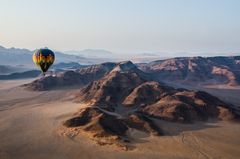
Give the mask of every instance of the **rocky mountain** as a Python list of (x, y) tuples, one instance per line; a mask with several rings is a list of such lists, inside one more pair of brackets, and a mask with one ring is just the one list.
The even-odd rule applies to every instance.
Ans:
[(156, 61), (145, 64), (139, 64), (138, 67), (142, 70), (146, 72), (150, 73), (155, 77), (162, 81), (171, 82), (177, 82), (181, 83), (194, 85), (199, 84), (219, 84), (236, 85), (240, 85), (240, 56), (235, 56), (231, 57), (182, 57)]
[(89, 133), (89, 136), (99, 144), (102, 145), (110, 144), (109, 145), (115, 144), (121, 147), (125, 150), (128, 150), (129, 147), (125, 144), (131, 141), (129, 137), (128, 139), (127, 133), (132, 129), (133, 129), (154, 135), (164, 135), (164, 131), (159, 128), (153, 121), (144, 115), (136, 112), (128, 115), (129, 116), (124, 117), (111, 114), (105, 111), (95, 107), (90, 107), (81, 109), (79, 113), (74, 117), (64, 122), (64, 125), (69, 128), (76, 128), (73, 130), (78, 131), (80, 127), (80, 131), (84, 131)]
[(114, 63), (103, 63), (103, 64), (87, 66), (76, 70), (70, 70), (57, 73), (56, 72), (52, 74), (50, 72), (47, 76), (39, 78), (31, 83), (23, 85), (28, 89), (33, 90), (43, 91), (47, 90), (56, 89), (64, 87), (79, 86), (83, 86), (91, 82), (100, 78), (106, 73), (112, 69), (115, 65)]
[[(93, 65), (73, 71), (69, 71), (61, 72), (53, 76), (49, 75), (38, 79), (24, 86), (32, 90), (45, 90), (63, 88), (61, 87), (77, 86), (81, 87), (85, 86), (77, 96), (78, 100), (83, 101), (91, 105), (103, 108), (109, 111), (115, 111), (122, 107), (131, 109), (133, 108), (147, 115), (172, 121), (191, 122), (197, 120), (202, 120), (210, 118), (222, 118), (223, 116), (221, 113), (224, 109), (229, 115), (231, 111), (227, 111), (231, 109), (232, 105), (227, 104), (212, 96), (206, 93), (198, 91), (192, 91), (184, 89), (175, 89), (163, 83), (159, 83), (158, 81), (151, 77), (151, 74), (146, 73), (137, 68), (133, 63), (129, 61), (124, 62), (116, 63), (105, 63), (98, 65)], [(177, 114), (179, 110), (181, 114)]]
[[(133, 63), (129, 62), (124, 62), (116, 65), (113, 70), (109, 72), (101, 78), (92, 82), (80, 92), (80, 100), (91, 104), (92, 105), (101, 107), (111, 111), (115, 111), (119, 106), (124, 107), (139, 107), (138, 111), (146, 112), (149, 115), (161, 118), (168, 118), (164, 114), (162, 117), (161, 113), (154, 109), (162, 108), (166, 109), (169, 114), (171, 111), (172, 117), (169, 116), (169, 120), (187, 121), (190, 122), (195, 120), (199, 120), (211, 117), (218, 117), (218, 107), (225, 107), (229, 106), (229, 105), (210, 95), (204, 92), (198, 91), (193, 91), (185, 89), (175, 89), (166, 85), (167, 84), (160, 83), (150, 78), (149, 75), (143, 72), (136, 67)], [(175, 116), (179, 109), (190, 111), (185, 114), (184, 113), (179, 116)]]
[[(132, 62), (128, 61), (127, 62), (123, 62), (119, 63), (108, 73), (100, 79), (96, 81), (91, 82), (82, 92), (81, 99), (82, 100), (93, 103), (95, 105), (108, 106), (109, 110), (111, 106), (115, 106), (121, 102), (122, 98), (131, 92), (133, 88), (150, 79), (150, 77), (145, 73), (138, 69)], [(116, 96), (112, 95), (116, 94)]]
[(163, 135), (168, 133), (155, 123), (155, 119), (173, 122), (190, 123), (198, 121), (205, 121), (209, 119), (220, 120), (234, 120), (239, 118), (240, 113), (236, 111), (235, 106), (225, 102), (205, 92), (182, 89), (176, 89), (165, 84), (152, 77), (152, 72), (148, 73), (141, 70), (134, 64), (130, 61), (115, 63), (105, 63), (97, 65), (93, 65), (74, 70), (61, 72), (54, 75), (49, 75), (36, 80), (29, 84), (23, 85), (27, 88), (33, 90), (43, 90), (56, 89), (65, 87), (74, 86), (81, 89), (76, 95), (76, 100), (89, 106), (83, 108), (71, 118), (64, 123), (64, 125), (77, 131), (87, 131), (95, 140), (101, 144), (116, 143), (121, 145), (125, 141), (129, 142), (131, 138), (128, 132), (134, 130), (155, 135)]
[[(157, 135), (163, 135), (167, 133), (162, 130), (160, 126), (155, 123), (154, 118), (174, 122), (191, 123), (197, 121), (205, 121), (209, 119), (230, 120), (239, 118), (239, 114), (232, 110), (233, 105), (226, 103), (215, 97), (205, 92), (199, 91), (195, 91), (184, 89), (175, 89), (164, 84), (153, 80), (149, 74), (145, 73), (137, 68), (131, 61), (118, 63), (109, 71), (97, 80), (93, 81), (80, 91), (76, 96), (77, 100), (84, 102), (90, 106), (85, 108), (84, 108), (76, 115), (63, 124), (68, 127), (76, 127), (93, 135), (93, 137), (106, 137), (108, 138), (106, 142), (118, 141), (128, 141), (129, 139), (128, 132), (134, 129), (140, 131)], [(97, 141), (102, 142), (102, 140)]]

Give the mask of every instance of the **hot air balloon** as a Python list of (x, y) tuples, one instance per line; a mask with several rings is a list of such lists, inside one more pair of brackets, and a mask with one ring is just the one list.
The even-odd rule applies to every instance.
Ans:
[(54, 51), (52, 51), (48, 49), (44, 48), (45, 49), (39, 49), (34, 52), (33, 57), (33, 62), (42, 70), (43, 74), (44, 76), (45, 74), (45, 73), (54, 62), (55, 58), (55, 56), (53, 52)]

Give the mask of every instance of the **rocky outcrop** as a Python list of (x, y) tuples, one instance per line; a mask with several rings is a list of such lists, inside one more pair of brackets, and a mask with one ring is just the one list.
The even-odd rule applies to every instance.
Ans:
[(153, 76), (162, 81), (173, 82), (180, 82), (184, 84), (190, 85), (203, 84), (225, 84), (233, 86), (240, 84), (240, 63), (239, 65), (240, 56), (236, 56), (234, 57), (187, 57), (177, 58), (162, 60), (151, 62), (147, 64), (142, 64), (138, 65), (142, 70), (151, 73)]
[(198, 91), (192, 91), (181, 89), (177, 89), (170, 93), (166, 93), (166, 95), (162, 98), (161, 98), (156, 102), (145, 107), (141, 108), (141, 112), (154, 117), (161, 119), (170, 121), (185, 122), (203, 121), (211, 118), (223, 120), (227, 119), (233, 119), (237, 116), (231, 111), (231, 105), (223, 102), (217, 98), (207, 93)]
[[(121, 107), (132, 109), (133, 108), (139, 112), (149, 116), (170, 121), (187, 122), (193, 122), (197, 120), (206, 120), (210, 118), (222, 119), (233, 118), (235, 117), (232, 111), (232, 105), (225, 103), (217, 98), (207, 93), (199, 91), (193, 91), (185, 89), (175, 89), (166, 85), (150, 79), (147, 74), (144, 73), (138, 69), (132, 64), (128, 62), (123, 63), (119, 63), (115, 68), (100, 79), (92, 82), (77, 95), (79, 100), (87, 103), (91, 105), (97, 106), (113, 112), (117, 110)], [(128, 67), (124, 66), (128, 65)]]
[[(120, 63), (111, 71), (103, 77), (101, 79), (94, 81), (91, 83), (85, 88), (84, 88), (78, 96), (79, 100), (87, 102), (92, 104), (93, 105), (97, 105), (102, 107), (106, 107), (109, 109), (114, 109), (118, 104), (122, 102), (123, 98), (127, 96), (133, 89), (142, 83), (148, 80), (149, 76), (138, 69), (137, 69), (135, 65), (130, 62), (123, 62), (125, 63)], [(128, 67), (125, 66), (127, 65)]]
[(28, 89), (38, 91), (43, 91), (47, 90), (63, 88), (65, 87), (78, 86), (80, 87), (86, 85), (95, 80), (99, 79), (112, 69), (115, 65), (114, 63), (105, 63), (98, 65), (94, 65), (87, 67), (82, 68), (78, 70), (73, 70), (61, 72), (54, 75), (48, 75), (44, 77), (42, 77), (36, 80), (31, 83), (23, 85)]
[(175, 89), (157, 81), (153, 81), (149, 74), (145, 73), (140, 70), (131, 62), (128, 61), (119, 63), (103, 76), (99, 79), (92, 82), (80, 91), (76, 96), (77, 100), (84, 102), (90, 106), (83, 109), (75, 116), (64, 123), (64, 126), (78, 128), (82, 131), (92, 134), (93, 138), (102, 144), (117, 143), (125, 141), (130, 142), (132, 137), (129, 132), (134, 130), (153, 135), (161, 135), (168, 134), (156, 122), (158, 119), (172, 122), (191, 123), (198, 121), (205, 121), (209, 119), (222, 120), (232, 120), (238, 118), (238, 115), (231, 110), (232, 106), (209, 94), (201, 91), (195, 91), (184, 89)]
[(111, 114), (106, 111), (102, 111), (102, 110), (95, 107), (87, 107), (89, 108), (82, 109), (80, 113), (74, 117), (63, 123), (67, 127), (77, 127), (81, 129), (81, 130), (89, 133), (98, 143), (102, 145), (105, 144), (116, 144), (126, 148), (126, 144), (122, 143), (123, 142), (127, 143), (130, 142), (131, 138), (128, 134), (128, 132), (132, 129), (134, 129), (155, 135), (163, 135), (163, 131), (155, 124), (153, 120), (152, 120), (146, 116), (139, 113), (134, 113), (129, 115), (125, 117), (120, 118)]

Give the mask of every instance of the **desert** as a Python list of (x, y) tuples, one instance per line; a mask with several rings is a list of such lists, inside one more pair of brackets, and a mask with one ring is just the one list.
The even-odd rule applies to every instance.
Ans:
[[(209, 88), (208, 86), (194, 89), (204, 91), (214, 95), (210, 101), (206, 101), (210, 107), (212, 101), (216, 100), (215, 104), (219, 102), (219, 105), (226, 105), (223, 112), (225, 115), (212, 114), (196, 116), (197, 112), (192, 112), (189, 119), (189, 113), (178, 116), (173, 112), (178, 110), (175, 106), (167, 108), (165, 113), (157, 113), (164, 105), (165, 99), (169, 105), (170, 101), (181, 100), (178, 96), (186, 95), (190, 98), (197, 96), (191, 91), (192, 85), (189, 86), (173, 84), (170, 86), (155, 81), (151, 82), (153, 79), (130, 62), (121, 62), (114, 64), (103, 64), (91, 66), (77, 70), (82, 76), (77, 76), (73, 73), (65, 73), (55, 77), (58, 82), (55, 87), (51, 87), (47, 90), (43, 90), (43, 86), (49, 84), (48, 80), (51, 76), (32, 78), (28, 79), (6, 80), (0, 81), (0, 89), (1, 121), (0, 133), (1, 139), (0, 151), (1, 158), (105, 158), (196, 158), (238, 158), (239, 154), (240, 143), (239, 136), (240, 127), (238, 119), (239, 114), (239, 110), (238, 106), (239, 102), (238, 97), (240, 90), (238, 87), (231, 88), (230, 86)], [(80, 80), (73, 85), (64, 82), (64, 79), (72, 78), (73, 80), (77, 77)], [(115, 88), (124, 90), (121, 94), (114, 93)], [(85, 78), (81, 78), (84, 74), (88, 74), (87, 82), (84, 83)], [(229, 112), (225, 110), (233, 106), (237, 108)], [(195, 99), (201, 105), (203, 98)], [(210, 110), (213, 112), (214, 104)], [(97, 75), (92, 77), (92, 73)], [(80, 119), (75, 120), (76, 116)], [(175, 96), (174, 100), (171, 98)], [(174, 101), (178, 103), (181, 101)]]
[(0, 159), (240, 159), (240, 0), (234, 0), (86, 0), (0, 0)]

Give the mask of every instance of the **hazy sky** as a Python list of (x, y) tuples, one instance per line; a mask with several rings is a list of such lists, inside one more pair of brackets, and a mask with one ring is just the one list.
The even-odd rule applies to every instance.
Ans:
[(16, 47), (33, 49), (46, 46), (53, 49), (62, 51), (69, 50), (79, 50), (89, 48), (99, 48), (108, 50), (119, 53), (154, 52), (190, 52), (197, 55), (208, 52), (230, 54), (234, 52), (240, 52), (240, 0), (83, 0), (0, 0), (0, 45), (7, 47)]

